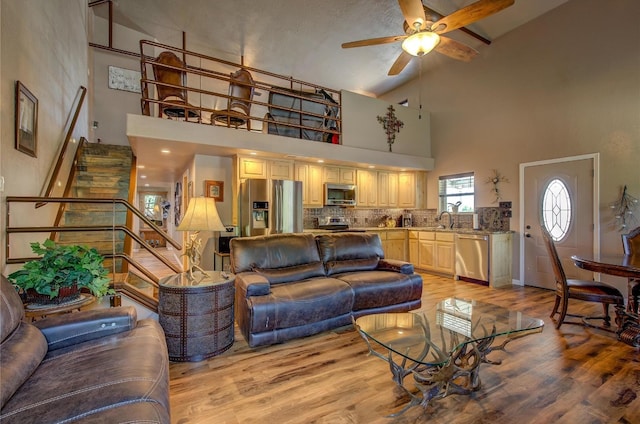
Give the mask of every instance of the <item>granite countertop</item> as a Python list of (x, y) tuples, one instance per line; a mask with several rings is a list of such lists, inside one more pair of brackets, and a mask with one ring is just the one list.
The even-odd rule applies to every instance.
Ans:
[[(510, 230), (476, 230), (468, 228), (455, 228), (451, 229), (447, 228), (431, 227), (352, 227), (351, 230), (358, 231), (387, 231), (398, 230), (423, 231), (446, 232), (450, 232), (464, 234), (500, 234), (513, 233), (516, 231)], [(303, 232), (324, 233), (332, 233), (332, 230), (314, 229), (304, 229)]]

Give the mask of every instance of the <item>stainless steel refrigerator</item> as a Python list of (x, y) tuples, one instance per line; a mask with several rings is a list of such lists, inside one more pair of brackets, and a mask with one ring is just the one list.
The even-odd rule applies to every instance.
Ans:
[(240, 185), (240, 223), (242, 236), (251, 236), (286, 233), (303, 232), (302, 181), (254, 179), (247, 179)]

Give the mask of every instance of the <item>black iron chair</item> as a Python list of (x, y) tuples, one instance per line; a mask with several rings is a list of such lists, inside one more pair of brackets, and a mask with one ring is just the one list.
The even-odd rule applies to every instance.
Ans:
[[(609, 309), (609, 305), (614, 305), (616, 309), (616, 322), (619, 326), (622, 321), (621, 312), (624, 308), (624, 298), (620, 291), (616, 288), (600, 282), (572, 279), (567, 279), (551, 235), (542, 224), (541, 230), (552, 265), (555, 277), (556, 287), (555, 303), (551, 314), (551, 318), (560, 313), (555, 328), (559, 329), (567, 317), (581, 318), (581, 322), (566, 321), (567, 324), (582, 324), (590, 327), (599, 328), (607, 331), (616, 332), (616, 330), (611, 328)], [(603, 307), (604, 316), (587, 316), (568, 313), (569, 299), (574, 299), (583, 301), (601, 303)], [(593, 325), (587, 321), (596, 320), (605, 320), (602, 326)]]
[[(626, 255), (640, 255), (640, 227), (638, 227), (625, 234), (621, 235), (624, 253)], [(637, 314), (639, 309), (640, 299), (640, 281), (630, 278), (628, 283), (630, 296), (629, 303), (629, 309), (633, 312)]]

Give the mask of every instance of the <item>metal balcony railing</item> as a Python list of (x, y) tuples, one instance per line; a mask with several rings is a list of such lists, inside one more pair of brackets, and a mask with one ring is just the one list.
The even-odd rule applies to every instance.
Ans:
[[(140, 40), (142, 108), (143, 115), (167, 117), (159, 111), (168, 107), (184, 109), (180, 119), (210, 125), (235, 126), (228, 121), (212, 119), (212, 114), (227, 109), (228, 103), (237, 100), (247, 100), (250, 105), (248, 116), (249, 125), (240, 125), (253, 131), (337, 144), (341, 143), (341, 96), (339, 91), (318, 85), (190, 51), (150, 41)], [(249, 99), (239, 97), (229, 87), (238, 81), (233, 79), (232, 74), (241, 69), (251, 73), (252, 83), (240, 83), (253, 89), (253, 96)], [(173, 52), (181, 62), (170, 64), (160, 61), (158, 57), (162, 52)], [(158, 76), (158, 69), (179, 74), (181, 78), (166, 80)], [(157, 93), (163, 89), (181, 94), (176, 97), (160, 99)]]

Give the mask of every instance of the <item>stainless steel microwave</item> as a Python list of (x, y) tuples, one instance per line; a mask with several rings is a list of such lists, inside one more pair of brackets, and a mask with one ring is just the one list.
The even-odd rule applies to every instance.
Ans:
[(357, 185), (338, 184), (326, 183), (324, 187), (324, 206), (356, 206), (357, 200)]

